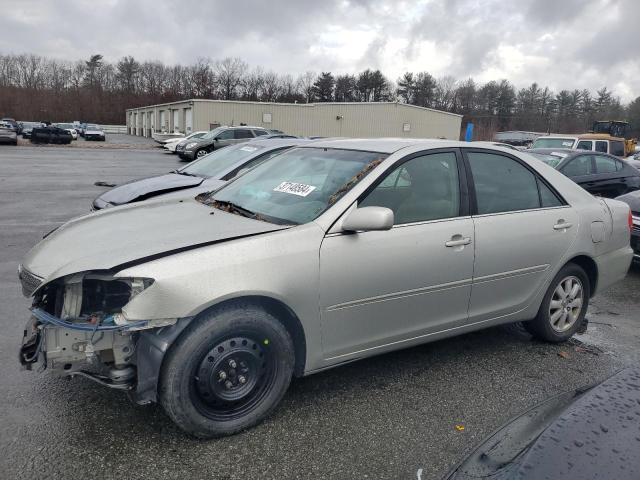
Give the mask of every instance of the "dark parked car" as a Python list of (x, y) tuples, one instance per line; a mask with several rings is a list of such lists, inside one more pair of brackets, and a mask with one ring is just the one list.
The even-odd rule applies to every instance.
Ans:
[(132, 181), (116, 187), (103, 193), (93, 201), (92, 206), (93, 210), (140, 201), (171, 192), (193, 189), (193, 196), (201, 192), (215, 190), (239, 174), (290, 147), (307, 143), (309, 140), (297, 139), (274, 139), (272, 140), (258, 140), (217, 150), (193, 162), (182, 168), (166, 174)]
[(72, 140), (72, 135), (68, 131), (52, 126), (46, 126), (42, 127), (36, 127), (32, 129), (31, 136), (31, 143), (42, 143), (65, 144), (70, 144)]
[(597, 386), (574, 390), (554, 397), (519, 416), (491, 436), (445, 478), (449, 480), (470, 480), (474, 479), (515, 480), (598, 480), (602, 479), (633, 480), (640, 478), (640, 433), (638, 420), (640, 416), (640, 367), (626, 368)]
[(558, 170), (594, 195), (613, 198), (631, 191), (640, 189), (640, 172), (629, 164), (619, 158), (609, 154), (592, 151), (565, 149), (531, 149), (527, 152)]
[(40, 122), (21, 122), (21, 134), (23, 138), (30, 138), (33, 128), (45, 126)]
[(179, 145), (176, 150), (181, 159), (192, 160), (203, 156), (219, 148), (249, 141), (257, 137), (268, 135), (269, 133), (266, 129), (258, 127), (246, 126), (241, 126), (237, 127), (219, 127), (209, 132), (201, 138), (196, 139), (183, 145)]
[(634, 191), (618, 197), (615, 199), (627, 203), (630, 207), (632, 216), (631, 237), (630, 244), (634, 251), (634, 259), (636, 262), (640, 262), (640, 191)]
[(17, 145), (17, 134), (12, 128), (10, 124), (2, 122), (0, 122), (0, 143), (5, 144)]

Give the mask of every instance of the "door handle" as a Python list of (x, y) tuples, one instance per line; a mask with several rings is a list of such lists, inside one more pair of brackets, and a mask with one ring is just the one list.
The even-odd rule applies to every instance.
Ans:
[(553, 226), (554, 230), (564, 230), (572, 227), (572, 223), (568, 223), (563, 220), (559, 220), (558, 223)]
[[(471, 238), (467, 237), (464, 237), (464, 238), (459, 235), (452, 236), (452, 240), (445, 242), (445, 246), (448, 247), (454, 247), (467, 245), (471, 243)], [(461, 238), (455, 238), (459, 236)], [(454, 240), (453, 238), (457, 239)]]

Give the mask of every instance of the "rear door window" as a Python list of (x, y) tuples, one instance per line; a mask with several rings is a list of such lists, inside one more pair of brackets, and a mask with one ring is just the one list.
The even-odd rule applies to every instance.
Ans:
[(235, 139), (242, 139), (253, 138), (253, 135), (251, 131), (246, 129), (235, 129), (234, 132)]
[(253, 131), (256, 136), (261, 136), (266, 135), (269, 133), (263, 130), (255, 130)]
[(609, 157), (602, 156), (600, 155), (596, 155), (595, 158), (596, 172), (600, 174), (615, 173), (618, 169), (616, 164), (616, 160)]
[(541, 208), (541, 203), (536, 176), (516, 160), (499, 154), (479, 152), (468, 152), (468, 159), (471, 167), (475, 190), (478, 214), (487, 214)]
[(593, 164), (592, 159), (593, 155), (581, 155), (569, 161), (566, 165), (561, 168), (562, 173), (569, 177), (574, 177), (588, 175), (593, 174), (594, 172)]

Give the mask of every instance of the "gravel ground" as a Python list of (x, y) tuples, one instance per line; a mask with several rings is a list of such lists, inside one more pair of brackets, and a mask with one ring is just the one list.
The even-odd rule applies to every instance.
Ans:
[(280, 408), (267, 422), (245, 433), (217, 441), (197, 441), (185, 436), (169, 421), (159, 406), (135, 407), (122, 395), (81, 379), (55, 379), (45, 373), (21, 372), (16, 358), (29, 302), (20, 294), (16, 271), (20, 259), (41, 236), (64, 220), (88, 212), (91, 200), (105, 189), (93, 185), (98, 180), (119, 183), (132, 178), (165, 172), (180, 166), (176, 157), (149, 149), (96, 149), (43, 147), (1, 147), (0, 152), (0, 376), (4, 401), (0, 403), (0, 478), (131, 479), (237, 479), (342, 478), (415, 479), (420, 468), (423, 480), (439, 478), (487, 435), (516, 414), (554, 394), (603, 379), (624, 366), (639, 361), (640, 336), (637, 325), (640, 302), (640, 269), (632, 269), (625, 281), (595, 298), (589, 312), (590, 328), (574, 342), (561, 345), (542, 344), (513, 329), (496, 328), (356, 362), (343, 367), (294, 381)]

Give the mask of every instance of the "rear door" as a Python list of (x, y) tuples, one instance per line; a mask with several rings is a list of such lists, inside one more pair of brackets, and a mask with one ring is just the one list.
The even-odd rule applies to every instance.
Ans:
[(596, 184), (593, 188), (593, 193), (604, 197), (613, 198), (626, 192), (628, 188), (626, 184), (627, 180), (622, 162), (609, 156), (601, 155), (594, 155), (594, 159), (596, 172)]
[(528, 306), (540, 288), (544, 287), (572, 242), (578, 227), (578, 217), (572, 208), (528, 165), (516, 157), (497, 152), (467, 149), (464, 155), (471, 174), (470, 183), (472, 187), (472, 208), (475, 231), (475, 262), (469, 314), (469, 323), (486, 321), (494, 318), (511, 316), (512, 320), (518, 320), (517, 313)]
[(570, 159), (564, 165), (560, 166), (559, 171), (588, 191), (593, 194), (597, 189), (599, 179), (596, 173), (593, 154), (583, 154)]

